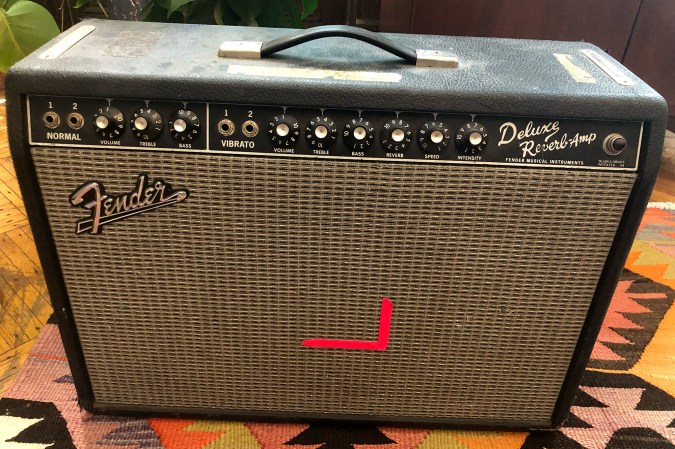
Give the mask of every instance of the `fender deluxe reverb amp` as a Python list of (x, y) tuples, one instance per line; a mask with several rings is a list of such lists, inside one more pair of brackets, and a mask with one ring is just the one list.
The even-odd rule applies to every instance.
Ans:
[(87, 21), (71, 29), (12, 68), (6, 80), (11, 151), (82, 407), (99, 413), (194, 414), (251, 419), (332, 419), (496, 428), (553, 428), (565, 418), (647, 202), (657, 172), (667, 113), (664, 99), (609, 56), (590, 44), (413, 35), (381, 35), (342, 26), (299, 31), (99, 21)]

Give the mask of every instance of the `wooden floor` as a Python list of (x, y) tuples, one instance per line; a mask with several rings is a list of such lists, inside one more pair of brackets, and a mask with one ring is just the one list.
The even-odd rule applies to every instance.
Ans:
[[(4, 104), (0, 104), (0, 397), (5, 390), (25, 359), (35, 339), (51, 314), (51, 308), (31, 232), (29, 228), (9, 152), (8, 146)], [(651, 201), (668, 202), (675, 202), (675, 161), (670, 161), (672, 170), (662, 169)], [(666, 144), (669, 154), (675, 155), (675, 134), (669, 132)]]

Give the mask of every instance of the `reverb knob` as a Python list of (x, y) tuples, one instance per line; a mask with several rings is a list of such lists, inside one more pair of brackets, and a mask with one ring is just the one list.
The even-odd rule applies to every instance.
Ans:
[(288, 114), (283, 114), (278, 116), (274, 116), (270, 122), (268, 131), (270, 138), (274, 145), (282, 147), (286, 147), (291, 146), (297, 142), (300, 133), (299, 124), (296, 118)]
[(409, 123), (402, 119), (396, 118), (388, 121), (384, 124), (380, 134), (380, 140), (383, 147), (389, 151), (403, 151), (408, 148), (412, 140), (412, 132)]
[(316, 149), (328, 149), (333, 145), (337, 137), (337, 130), (333, 119), (326, 116), (317, 116), (310, 120), (306, 127), (306, 139), (310, 146)]
[(169, 132), (174, 139), (179, 142), (190, 142), (197, 138), (201, 131), (201, 125), (198, 115), (192, 111), (185, 109), (180, 109), (172, 114), (168, 123)]
[(130, 122), (132, 132), (138, 139), (146, 141), (153, 141), (161, 134), (164, 125), (162, 117), (156, 110), (149, 108), (141, 108), (134, 113)]
[(446, 149), (447, 149), (450, 139), (449, 129), (446, 124), (441, 121), (430, 121), (423, 124), (419, 129), (417, 138), (419, 147), (424, 151), (430, 153), (439, 153)]
[(485, 127), (483, 124), (475, 122), (470, 122), (464, 124), (457, 129), (455, 137), (455, 143), (458, 150), (466, 154), (473, 155), (480, 153), (486, 148), (488, 140), (488, 135)]
[(367, 120), (362, 117), (358, 117), (348, 121), (343, 130), (343, 139), (346, 146), (352, 150), (367, 150), (372, 144), (374, 140), (375, 132), (374, 128), (370, 121)]
[(120, 110), (111, 106), (106, 106), (108, 107), (98, 109), (98, 112), (94, 114), (94, 127), (97, 134), (101, 137), (107, 139), (118, 139), (123, 133), (125, 129), (125, 121), (124, 116)]

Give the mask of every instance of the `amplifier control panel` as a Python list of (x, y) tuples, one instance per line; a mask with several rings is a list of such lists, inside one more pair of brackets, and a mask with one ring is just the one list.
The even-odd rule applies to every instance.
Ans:
[(636, 170), (642, 136), (643, 123), (542, 117), (514, 117), (465, 113), (354, 110), (146, 100), (29, 96), (27, 102), (29, 141), (34, 145), (170, 151), (193, 151), (217, 154), (247, 154), (387, 161), (408, 161), (438, 163), (468, 163), (508, 165), (537, 165), (616, 170)]

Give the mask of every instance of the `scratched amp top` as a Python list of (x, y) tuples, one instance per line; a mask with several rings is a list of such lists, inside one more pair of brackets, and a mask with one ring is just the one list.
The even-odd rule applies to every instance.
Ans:
[(560, 426), (567, 414), (656, 177), (665, 127), (666, 103), (654, 90), (591, 44), (412, 35), (383, 35), (342, 26), (300, 31), (87, 20), (17, 64), (7, 75), (8, 116), (12, 154), (81, 406), (96, 413), (178, 414), (277, 420), (343, 420), (485, 428), (548, 429)]

